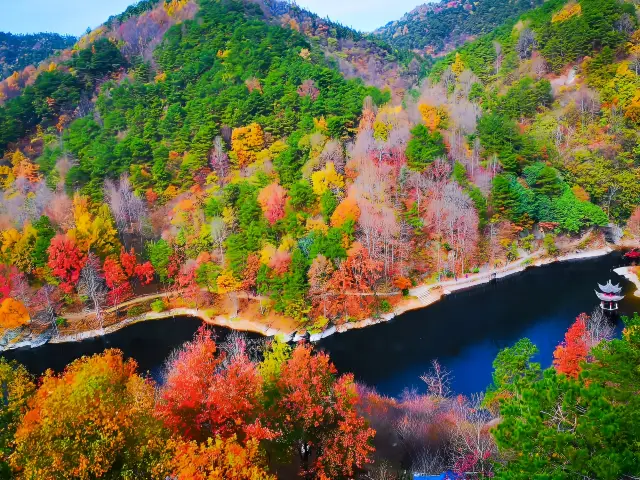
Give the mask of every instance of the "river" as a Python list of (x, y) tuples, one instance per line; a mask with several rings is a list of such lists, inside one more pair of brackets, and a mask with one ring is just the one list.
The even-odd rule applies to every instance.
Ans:
[[(467, 394), (483, 391), (491, 380), (492, 362), (499, 350), (523, 337), (531, 339), (540, 349), (537, 359), (545, 368), (551, 364), (553, 351), (576, 316), (583, 312), (591, 312), (598, 302), (594, 292), (598, 282), (605, 283), (609, 279), (622, 285), (627, 296), (621, 304), (621, 314), (630, 314), (640, 310), (640, 299), (633, 296), (634, 286), (611, 271), (623, 263), (619, 252), (594, 259), (557, 263), (510, 276), (493, 283), (457, 292), (426, 308), (406, 313), (390, 322), (331, 336), (319, 342), (318, 347), (328, 352), (340, 372), (354, 372), (356, 379), (376, 388), (382, 395), (399, 396), (407, 389), (425, 389), (419, 378), (428, 369), (432, 360), (436, 359), (453, 374), (452, 386), (455, 392)], [(157, 379), (165, 360), (173, 350), (192, 337), (202, 321), (191, 318), (177, 318), (135, 324), (107, 336), (75, 343), (50, 344), (34, 349), (25, 349), (2, 353), (5, 357), (19, 360), (33, 373), (40, 374), (48, 368), (58, 371), (75, 358), (99, 352), (107, 348), (120, 348), (125, 355), (136, 359), (142, 371), (149, 372)], [(221, 341), (229, 332), (221, 328), (216, 330)]]

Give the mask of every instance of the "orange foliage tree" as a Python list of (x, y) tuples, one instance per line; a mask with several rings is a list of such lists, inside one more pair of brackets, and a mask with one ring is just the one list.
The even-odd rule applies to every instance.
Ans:
[(354, 197), (347, 197), (336, 208), (331, 217), (331, 225), (335, 227), (339, 227), (349, 220), (356, 222), (360, 216), (360, 210)]
[(107, 350), (102, 354), (73, 361), (61, 375), (56, 375), (50, 371), (45, 375), (17, 431), (15, 438), (15, 451), (11, 458), (12, 467), (20, 471), (23, 478), (97, 478), (113, 476), (122, 471), (137, 472), (136, 476), (149, 479), (151, 466), (159, 460), (167, 439), (158, 420), (153, 416), (154, 386), (136, 373), (137, 364), (132, 360), (124, 360), (121, 351)]
[(401, 290), (405, 290), (410, 289), (412, 285), (411, 280), (405, 277), (396, 277), (393, 281), (393, 285), (397, 288)]
[(554, 354), (554, 365), (557, 371), (573, 378), (577, 378), (582, 369), (581, 363), (586, 360), (588, 353), (588, 338), (589, 334), (586, 327), (586, 322), (588, 318), (585, 314), (581, 314), (576, 320), (566, 333), (564, 342), (555, 349)]
[(383, 266), (382, 262), (371, 259), (367, 250), (361, 244), (356, 242), (348, 252), (348, 258), (342, 262), (339, 269), (335, 271), (327, 285), (327, 290), (332, 294), (332, 300), (327, 307), (327, 312), (332, 316), (342, 316), (346, 319), (351, 318), (361, 318), (369, 314), (375, 301), (374, 290), (375, 284), (380, 278)]
[(426, 126), (433, 132), (439, 128), (445, 116), (443, 111), (439, 108), (425, 104), (422, 104), (418, 107)]
[(276, 480), (275, 476), (268, 474), (265, 470), (265, 459), (256, 440), (249, 440), (244, 446), (240, 444), (232, 437), (225, 439), (217, 437), (214, 439), (210, 438), (204, 443), (177, 441), (170, 441), (168, 448), (172, 452), (168, 467), (173, 476), (182, 480)]
[(29, 313), (23, 303), (13, 298), (6, 298), (0, 302), (0, 328), (5, 329), (11, 329), (20, 327), (28, 323), (30, 319)]
[(257, 157), (257, 152), (261, 151), (264, 147), (264, 134), (261, 126), (255, 122), (245, 127), (241, 127), (233, 130), (231, 140), (233, 153), (234, 153), (239, 167), (243, 167), (256, 161)]

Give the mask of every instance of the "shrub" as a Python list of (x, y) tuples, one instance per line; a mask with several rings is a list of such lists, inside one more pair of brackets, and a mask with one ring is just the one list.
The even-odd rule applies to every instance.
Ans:
[(544, 238), (543, 243), (546, 250), (549, 255), (555, 256), (557, 255), (559, 250), (555, 243), (555, 239), (553, 235), (549, 234), (547, 234)]
[(154, 312), (158, 313), (162, 312), (166, 310), (166, 305), (163, 299), (155, 299), (151, 304), (151, 308)]
[(142, 306), (134, 306), (127, 310), (127, 317), (131, 318), (139, 316), (145, 313), (145, 308)]
[(387, 313), (391, 311), (392, 307), (390, 303), (385, 299), (383, 299), (380, 303), (380, 311), (384, 312), (382, 313)]

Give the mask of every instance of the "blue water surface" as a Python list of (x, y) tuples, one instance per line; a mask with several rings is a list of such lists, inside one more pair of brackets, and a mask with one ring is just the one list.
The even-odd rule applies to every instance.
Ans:
[[(432, 360), (436, 359), (453, 374), (452, 388), (456, 393), (469, 394), (485, 391), (492, 378), (492, 364), (498, 351), (527, 336), (538, 348), (539, 352), (535, 359), (545, 368), (551, 366), (554, 348), (563, 340), (566, 331), (580, 313), (590, 313), (599, 304), (594, 292), (598, 282), (605, 283), (609, 278), (623, 286), (627, 297), (621, 304), (621, 314), (630, 314), (640, 310), (640, 300), (632, 295), (634, 289), (632, 284), (611, 271), (624, 263), (619, 252), (602, 257), (580, 261), (563, 262), (539, 268), (532, 268), (494, 283), (457, 292), (426, 308), (406, 313), (387, 323), (335, 335), (321, 341), (319, 346), (328, 352), (340, 371), (354, 373), (357, 380), (375, 387), (380, 393), (391, 396), (400, 396), (406, 390), (426, 391), (420, 376), (429, 370)], [(620, 332), (619, 319), (612, 320)]]
[[(553, 350), (562, 340), (567, 329), (580, 313), (592, 311), (598, 302), (594, 293), (597, 283), (605, 283), (609, 278), (622, 284), (628, 297), (621, 303), (621, 312), (626, 315), (640, 310), (640, 300), (632, 295), (633, 285), (615, 274), (612, 269), (624, 263), (619, 252), (603, 257), (581, 261), (565, 262), (530, 270), (490, 284), (455, 293), (426, 308), (406, 313), (390, 322), (330, 336), (316, 346), (327, 351), (340, 372), (353, 372), (357, 380), (377, 389), (380, 393), (391, 396), (400, 396), (407, 390), (425, 391), (425, 386), (419, 377), (429, 369), (432, 360), (436, 359), (453, 374), (452, 388), (456, 393), (469, 394), (484, 391), (491, 381), (492, 362), (499, 351), (526, 336), (540, 349), (536, 359), (545, 367), (551, 366)], [(126, 357), (136, 359), (142, 372), (148, 372), (158, 380), (163, 364), (170, 353), (192, 337), (201, 324), (200, 320), (189, 318), (177, 318), (135, 324), (107, 336), (74, 343), (48, 344), (38, 348), (7, 352), (2, 355), (20, 361), (35, 374), (42, 374), (48, 367), (59, 372), (75, 358), (100, 352), (107, 348), (120, 348)], [(216, 328), (217, 333), (222, 341), (229, 330)], [(258, 335), (250, 334), (250, 338), (257, 339)]]

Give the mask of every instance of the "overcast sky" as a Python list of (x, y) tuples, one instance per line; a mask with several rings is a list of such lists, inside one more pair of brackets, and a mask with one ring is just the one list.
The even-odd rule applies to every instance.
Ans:
[[(0, 0), (4, 4), (0, 16), (0, 31), (8, 31), (14, 33), (29, 33), (47, 31), (76, 35), (83, 33), (87, 27), (96, 27), (110, 16), (122, 12), (133, 0)], [(328, 16), (334, 20), (363, 31), (370, 31), (398, 18), (425, 0), (297, 0), (299, 5), (324, 17)]]

